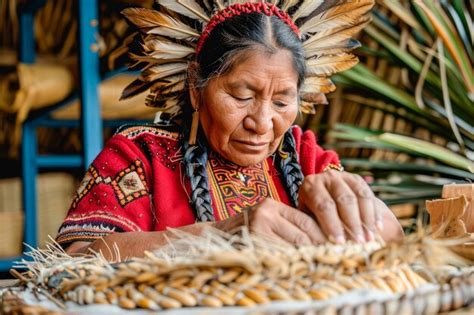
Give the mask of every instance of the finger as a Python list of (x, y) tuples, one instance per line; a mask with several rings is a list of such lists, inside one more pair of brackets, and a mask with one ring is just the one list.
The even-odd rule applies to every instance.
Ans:
[(364, 242), (365, 240), (362, 224), (359, 212), (358, 199), (347, 183), (344, 180), (330, 181), (328, 190), (332, 197), (336, 202), (339, 215), (346, 229), (346, 233), (354, 240), (360, 242)]
[(374, 233), (376, 232), (375, 225), (376, 224), (374, 199), (375, 197), (372, 191), (366, 182), (358, 175), (348, 174), (346, 181), (352, 190), (356, 194), (358, 201), (358, 205), (360, 213), (360, 217), (362, 221), (362, 225), (365, 231), (365, 237), (368, 242), (374, 240)]
[(314, 185), (302, 186), (300, 192), (302, 205), (306, 207), (316, 218), (322, 230), (328, 238), (338, 243), (344, 243), (345, 241), (344, 231), (342, 223), (339, 217), (336, 204), (330, 194), (322, 183), (315, 183)]
[(381, 216), (381, 220), (383, 223), (382, 229), (380, 229), (380, 234), (383, 239), (387, 242), (392, 241), (400, 241), (403, 239), (404, 235), (402, 227), (393, 213), (379, 198), (375, 198), (376, 210), (376, 214), (377, 212)]
[(272, 224), (271, 228), (273, 233), (284, 240), (292, 244), (301, 245), (311, 245), (311, 240), (306, 233), (301, 230), (295, 225), (281, 216), (274, 216), (276, 217), (272, 220)]
[(308, 236), (312, 244), (317, 244), (325, 242), (326, 238), (324, 234), (314, 219), (309, 216), (301, 211), (295, 209), (290, 207), (280, 208), (280, 215), (287, 220), (297, 227)]

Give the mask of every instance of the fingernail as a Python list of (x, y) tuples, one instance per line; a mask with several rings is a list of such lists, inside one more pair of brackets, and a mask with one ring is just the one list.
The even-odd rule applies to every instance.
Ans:
[(373, 241), (375, 238), (374, 233), (372, 231), (368, 230), (367, 233), (367, 240), (369, 241)]
[(344, 244), (346, 240), (345, 240), (344, 236), (340, 235), (335, 238), (337, 239), (335, 239), (337, 244)]
[(365, 241), (365, 239), (363, 235), (361, 234), (357, 234), (356, 237), (356, 241), (359, 243), (364, 243)]
[(376, 222), (376, 226), (378, 229), (378, 230), (382, 231), (383, 229), (383, 222), (381, 220), (377, 220)]

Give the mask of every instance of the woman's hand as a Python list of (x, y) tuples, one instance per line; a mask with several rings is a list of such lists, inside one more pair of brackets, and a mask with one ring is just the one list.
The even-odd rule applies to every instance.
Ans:
[(386, 240), (393, 240), (403, 238), (401, 227), (393, 214), (383, 202), (376, 198), (369, 186), (359, 175), (331, 170), (324, 173), (306, 176), (299, 192), (299, 208), (313, 215), (328, 238), (338, 243), (343, 243), (349, 238), (359, 242), (374, 240), (374, 234), (380, 234)]
[(283, 240), (290, 243), (298, 245), (305, 245), (321, 243), (326, 241), (326, 238), (316, 222), (313, 218), (301, 211), (274, 200), (267, 198), (257, 205), (234, 217), (215, 223), (215, 227), (222, 230), (230, 232), (243, 225), (247, 225), (251, 232)]

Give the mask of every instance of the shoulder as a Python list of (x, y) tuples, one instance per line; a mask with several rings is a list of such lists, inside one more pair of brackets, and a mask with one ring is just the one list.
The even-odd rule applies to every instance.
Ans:
[(180, 126), (173, 126), (153, 124), (145, 124), (147, 125), (125, 126), (119, 128), (113, 138), (121, 142), (126, 143), (130, 147), (144, 155), (149, 160), (156, 159), (163, 165), (170, 169), (174, 170), (182, 159), (181, 138), (179, 130)]
[(151, 137), (151, 138), (172, 140), (177, 141), (179, 137), (179, 133), (176, 126), (168, 126), (153, 124), (147, 124), (145, 125), (136, 125), (132, 126), (130, 125), (126, 125), (121, 127), (116, 131), (115, 136), (121, 136), (133, 141), (138, 139)]

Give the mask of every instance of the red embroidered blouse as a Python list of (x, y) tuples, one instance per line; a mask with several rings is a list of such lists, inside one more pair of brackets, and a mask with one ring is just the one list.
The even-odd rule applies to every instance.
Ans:
[[(171, 227), (178, 227), (195, 223), (195, 216), (189, 202), (190, 188), (181, 163), (183, 154), (179, 144), (178, 134), (151, 126), (131, 127), (120, 132), (111, 139), (89, 168), (74, 197), (67, 216), (60, 228), (57, 238), (58, 243), (65, 247), (74, 241), (93, 241), (110, 233), (136, 231), (159, 231)], [(215, 153), (211, 153), (208, 160), (207, 169), (215, 220), (222, 220), (239, 213), (243, 209), (256, 204), (263, 198), (268, 197), (289, 204), (289, 199), (271, 157), (251, 167), (241, 167), (221, 158)], [(303, 133), (300, 127), (293, 126), (292, 131), (296, 141), (297, 150), (304, 175), (319, 173), (329, 168), (340, 168), (339, 160), (335, 152), (324, 150), (317, 145), (314, 133), (307, 131)]]

